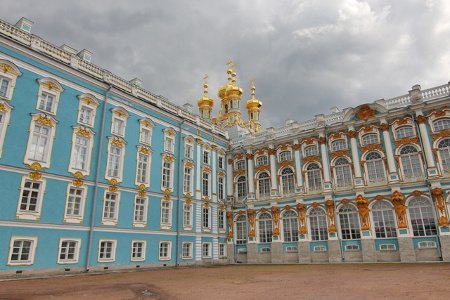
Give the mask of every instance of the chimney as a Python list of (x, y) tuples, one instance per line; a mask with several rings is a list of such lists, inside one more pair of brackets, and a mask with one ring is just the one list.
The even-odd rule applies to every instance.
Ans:
[(28, 33), (31, 33), (31, 29), (34, 22), (24, 17), (23, 17), (15, 24), (15, 28), (16, 27)]
[(78, 56), (83, 60), (90, 63), (92, 58), (92, 52), (86, 49), (84, 49), (80, 51), (77, 55)]

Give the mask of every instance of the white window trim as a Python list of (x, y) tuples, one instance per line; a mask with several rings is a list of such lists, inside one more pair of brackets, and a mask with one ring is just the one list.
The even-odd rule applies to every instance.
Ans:
[[(211, 231), (212, 215), (212, 210), (210, 206), (206, 207), (205, 205), (202, 205), (202, 219), (201, 217), (202, 224), (202, 228), (204, 232), (209, 232)], [(204, 226), (203, 210), (206, 209), (208, 210), (208, 226)]]
[[(207, 166), (211, 165), (212, 158), (211, 151), (207, 148), (204, 147), (202, 154), (201, 160), (202, 159), (201, 163), (204, 165), (209, 165)], [(204, 162), (204, 157), (205, 153), (207, 153), (207, 157), (208, 157), (207, 163)]]
[[(185, 138), (184, 153), (183, 155), (185, 159), (191, 160), (191, 162), (194, 158), (194, 142), (193, 138), (188, 136), (188, 137)], [(190, 157), (187, 157), (186, 154), (186, 145), (190, 145), (191, 146)]]
[[(56, 120), (50, 116), (46, 116), (42, 114), (33, 114), (32, 117), (29, 128), (29, 133), (27, 145), (26, 152), (24, 160), (24, 164), (30, 165), (34, 162), (38, 162), (43, 168), (50, 168), (51, 162), (53, 143), (55, 138), (56, 128)], [(29, 158), (29, 152), (31, 145), (33, 137), (34, 128), (37, 123), (46, 126), (50, 127), (50, 132), (48, 140), (48, 148), (45, 157), (43, 161), (39, 161)]]
[(10, 80), (10, 86), (8, 87), (7, 94), (5, 97), (0, 96), (0, 99), (7, 100), (11, 100), (13, 96), (16, 83), (17, 77), (21, 76), (22, 74), (18, 68), (11, 62), (6, 60), (0, 59), (0, 76), (4, 77)]
[[(119, 212), (121, 195), (120, 191), (114, 192), (115, 193), (109, 192), (107, 189), (106, 191), (105, 189), (103, 198), (102, 217), (102, 224), (105, 225), (112, 226), (116, 226), (118, 223)], [(116, 208), (113, 219), (105, 219), (104, 216), (105, 207), (106, 195), (107, 193), (114, 194), (118, 195), (117, 196), (116, 204)]]
[[(140, 126), (139, 133), (139, 143), (145, 145), (150, 146), (152, 145), (153, 131), (154, 125), (153, 121), (147, 118), (146, 118), (139, 121)], [(141, 133), (143, 129), (149, 130), (150, 134), (150, 139), (149, 143), (141, 141)]]
[[(175, 143), (175, 139), (176, 133), (174, 129), (170, 127), (168, 127), (162, 132), (164, 132), (163, 143), (163, 152), (166, 153), (174, 154), (176, 145)], [(172, 149), (166, 150), (166, 139), (171, 139), (172, 141)]]
[[(114, 262), (116, 259), (117, 241), (118, 240), (110, 239), (100, 239), (98, 242), (98, 252), (97, 261), (100, 262)], [(108, 258), (100, 258), (100, 254), (101, 244), (103, 242), (112, 242), (111, 258), (107, 259)]]
[[(132, 240), (131, 243), (130, 260), (131, 261), (133, 262), (144, 261), (146, 260), (146, 247), (147, 245), (145, 240)], [(143, 243), (142, 256), (143, 257), (137, 258), (133, 258), (133, 244), (136, 243)]]
[(226, 165), (227, 163), (224, 155), (220, 154), (218, 154), (218, 162), (219, 162), (219, 158), (223, 159), (222, 160), (222, 167), (219, 166), (219, 163), (217, 165), (219, 170), (224, 170), (226, 169)]
[[(60, 264), (77, 264), (79, 261), (79, 257), (81, 246), (82, 240), (79, 238), (61, 237), (59, 241), (58, 252), (58, 258), (57, 263)], [(60, 257), (62, 245), (63, 240), (64, 241), (73, 241), (77, 243), (77, 245), (75, 251), (75, 259), (72, 261), (61, 260)]]
[(190, 210), (189, 212), (190, 216), (190, 220), (189, 224), (184, 224), (184, 206), (187, 205), (186, 202), (183, 202), (183, 219), (182, 217), (183, 229), (186, 230), (192, 230), (193, 226), (193, 215), (194, 207), (192, 203), (190, 205), (189, 203)]
[[(226, 211), (227, 210), (223, 209), (224, 210), (218, 209), (217, 224), (219, 232), (220, 233), (225, 233), (227, 228), (227, 220)], [(219, 218), (219, 214), (220, 214), (223, 213), (223, 227), (219, 227), (219, 221), (218, 223)]]
[[(145, 187), (149, 188), (150, 187), (151, 179), (150, 181), (151, 170), (152, 156), (152, 152), (149, 148), (143, 147), (138, 147), (138, 149), (136, 155), (136, 165), (135, 184), (139, 186), (139, 185), (144, 184)], [(144, 182), (139, 182), (138, 179), (138, 170), (139, 158), (140, 154), (146, 155), (148, 158), (148, 165), (146, 175), (147, 180)]]
[(166, 188), (163, 185), (163, 174), (162, 169), (163, 171), (164, 163), (165, 161), (169, 161), (171, 163), (170, 174), (170, 180), (168, 189), (171, 191), (173, 191), (174, 181), (174, 177), (175, 161), (174, 157), (171, 155), (165, 154), (164, 153), (162, 157), (161, 168), (161, 179), (160, 183), (161, 191), (165, 192)]
[[(81, 172), (83, 176), (89, 176), (90, 174), (91, 160), (92, 156), (92, 152), (94, 145), (94, 132), (91, 130), (87, 128), (79, 127), (74, 127), (73, 130), (72, 140), (72, 144), (70, 158), (68, 171), (71, 173)], [(77, 135), (88, 139), (89, 141), (88, 150), (87, 152), (86, 169), (82, 170), (83, 169), (76, 169), (74, 165), (73, 164), (75, 152), (76, 139)]]
[[(161, 240), (163, 241), (159, 241), (158, 248), (158, 259), (166, 261), (171, 260), (172, 248), (172, 242), (167, 240)], [(161, 244), (163, 243), (168, 243), (168, 257), (161, 257), (160, 254)]]
[[(160, 210), (160, 225), (161, 229), (171, 229), (172, 227), (173, 209), (173, 202), (169, 200), (167, 200), (161, 199)], [(170, 206), (169, 207), (169, 223), (163, 223), (162, 220), (162, 206), (164, 202), (168, 202)]]
[[(28, 175), (22, 177), (20, 189), (16, 214), (17, 219), (28, 220), (39, 220), (40, 218), (42, 208), (43, 198), (45, 193), (46, 185), (46, 179), (42, 178), (39, 180), (34, 181), (29, 178)], [(23, 191), (25, 182), (26, 180), (34, 182), (38, 182), (42, 184), (39, 191), (39, 195), (36, 206), (37, 206), (37, 212), (35, 212), (21, 211), (20, 208), (22, 196)]]
[[(105, 174), (105, 178), (108, 180), (115, 179), (119, 182), (122, 182), (123, 178), (124, 160), (126, 147), (125, 146), (125, 141), (112, 137), (110, 137), (108, 143), (107, 154), (106, 159), (107, 159), (106, 163)], [(108, 171), (110, 167), (109, 163), (109, 159), (111, 148), (114, 142), (116, 147), (120, 147), (122, 150), (121, 152), (119, 173), (117, 177), (110, 176), (108, 175)]]
[[(189, 260), (193, 258), (193, 242), (182, 242), (181, 254), (181, 258), (187, 260)], [(189, 244), (190, 246), (189, 256), (184, 256), (183, 249), (185, 244)]]
[[(227, 244), (225, 243), (219, 243), (218, 250), (218, 252), (219, 258), (227, 258)], [(223, 247), (223, 255), (220, 255), (220, 247)]]
[[(147, 225), (148, 209), (148, 204), (149, 200), (147, 196), (141, 197), (138, 195), (136, 195), (134, 199), (133, 208), (133, 226), (136, 227), (142, 228), (146, 226)], [(138, 198), (143, 199), (145, 199), (144, 212), (144, 221), (135, 221), (134, 217), (136, 205), (136, 201)]]
[[(185, 195), (189, 193), (191, 195), (193, 195), (194, 191), (194, 174), (195, 174), (194, 170), (194, 166), (187, 166), (185, 161), (185, 163), (183, 167), (183, 194), (185, 194)], [(185, 169), (187, 168), (191, 169), (191, 176), (189, 190), (188, 192), (185, 192), (184, 178), (185, 174)]]
[[(35, 257), (38, 240), (38, 237), (34, 236), (12, 236), (10, 240), (10, 245), (8, 255), (8, 265), (15, 266), (22, 266), (33, 265)], [(11, 257), (13, 249), (14, 241), (16, 241), (17, 240), (28, 240), (32, 242), (32, 246), (30, 252), (30, 260), (26, 262), (15, 262), (11, 260)]]
[[(56, 79), (48, 78), (43, 78), (38, 80), (39, 88), (37, 97), (36, 110), (41, 111), (46, 114), (56, 115), (57, 113), (60, 95), (64, 90), (60, 84), (60, 83), (55, 80)], [(41, 100), (41, 96), (43, 92), (54, 96), (53, 112), (49, 112), (48, 111), (39, 109), (39, 105)]]
[[(202, 258), (212, 258), (212, 243), (210, 242), (203, 242), (202, 245)], [(204, 245), (209, 245), (208, 249), (209, 251), (208, 250), (208, 255), (204, 255), (204, 253), (203, 249)]]
[[(129, 116), (129, 115), (125, 109), (121, 107), (116, 107), (111, 110), (112, 114), (111, 121), (111, 129), (110, 131), (112, 135), (124, 138), (126, 134), (127, 120)], [(114, 132), (114, 119), (118, 119), (123, 121), (123, 134), (117, 133)]]
[[(83, 222), (84, 216), (85, 204), (87, 196), (87, 188), (83, 186), (77, 187), (72, 184), (69, 183), (67, 188), (66, 195), (66, 201), (64, 211), (64, 222), (69, 223), (73, 223), (80, 224)], [(68, 215), (67, 214), (68, 203), (70, 190), (72, 188), (76, 188), (81, 189), (83, 190), (82, 195), (82, 197), (80, 207), (80, 212), (81, 212), (80, 216), (76, 216)]]
[(3, 126), (0, 132), (0, 158), (2, 157), (3, 149), (6, 136), (7, 129), (9, 126), (12, 108), (7, 102), (0, 100), (0, 110), (4, 113), (5, 117), (4, 121)]
[[(83, 94), (78, 96), (79, 101), (79, 105), (77, 119), (77, 123), (83, 126), (85, 126), (93, 128), (95, 124), (96, 115), (97, 107), (99, 106), (99, 102), (97, 100), (94, 95), (88, 94)], [(80, 118), (81, 108), (84, 106), (91, 109), (92, 109), (92, 115), (91, 124), (80, 122)]]

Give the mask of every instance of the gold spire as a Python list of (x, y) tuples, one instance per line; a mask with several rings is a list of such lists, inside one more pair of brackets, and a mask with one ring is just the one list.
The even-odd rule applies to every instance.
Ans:
[(204, 77), (203, 80), (204, 78), (204, 83), (203, 88), (204, 86), (204, 97), (208, 97), (208, 84), (207, 82), (208, 76), (206, 73)]
[(251, 99), (255, 99), (255, 89), (256, 89), (254, 84), (255, 80), (256, 79), (252, 79), (251, 82), (252, 84), (251, 89), (252, 93), (251, 94)]
[(213, 99), (209, 97), (208, 92), (208, 82), (207, 84), (208, 75), (205, 75), (203, 79), (204, 81), (203, 87), (204, 87), (203, 97), (199, 98), (198, 101), (198, 106), (201, 116), (206, 119), (210, 119), (211, 117), (211, 112), (214, 104), (214, 100)]
[(252, 82), (251, 89), (251, 99), (248, 100), (246, 106), (247, 110), (252, 111), (259, 111), (262, 105), (262, 102), (258, 99), (256, 99), (255, 92), (256, 88), (254, 82), (255, 84), (255, 79), (252, 79), (251, 82)]

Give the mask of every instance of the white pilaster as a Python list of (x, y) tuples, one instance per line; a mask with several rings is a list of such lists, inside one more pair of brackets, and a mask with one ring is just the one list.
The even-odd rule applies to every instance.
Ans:
[(379, 121), (381, 121), (381, 130), (382, 128), (384, 142), (386, 153), (388, 165), (389, 175), (389, 182), (395, 182), (399, 180), (397, 169), (395, 165), (394, 155), (393, 150), (392, 144), (389, 132), (389, 126), (387, 123), (385, 118), (383, 118)]
[(298, 192), (303, 192), (303, 178), (301, 170), (300, 157), (300, 145), (298, 139), (295, 139), (294, 142), (294, 156), (295, 164), (296, 176), (297, 186)]
[(212, 202), (217, 203), (217, 198), (218, 200), (217, 193), (217, 166), (216, 162), (217, 158), (217, 149), (214, 145), (211, 150), (212, 154), (212, 178), (210, 185), (212, 186)]
[(201, 145), (202, 143), (201, 139), (197, 139), (196, 142), (197, 142), (197, 146), (196, 165), (196, 192), (195, 190), (196, 199), (201, 199), (201, 175), (202, 171), (201, 164), (202, 160), (201, 159), (202, 149)]
[(319, 140), (321, 151), (321, 157), (323, 170), (324, 178), (324, 190), (326, 191), (331, 190), (331, 182), (330, 169), (327, 152), (326, 143), (326, 138), (323, 133), (319, 133)]
[(425, 122), (427, 120), (425, 116), (423, 116), (421, 111), (417, 111), (419, 112), (416, 112), (417, 117), (416, 118), (417, 122), (419, 125), (419, 129), (424, 150), (425, 156), (427, 163), (428, 169), (427, 171), (429, 176), (434, 176), (438, 175), (434, 158), (427, 129)]
[(277, 196), (278, 194), (278, 186), (277, 177), (276, 162), (275, 155), (276, 151), (273, 144), (269, 145), (269, 156), (270, 160), (271, 180), (271, 196)]
[(255, 199), (255, 194), (254, 179), (254, 175), (253, 156), (251, 150), (247, 150), (246, 158), (247, 162), (248, 178), (248, 184), (249, 190), (248, 195), (248, 199)]
[(232, 156), (228, 156), (227, 159), (228, 157), (226, 164), (227, 162), (227, 172), (226, 176), (227, 188), (227, 196), (229, 197), (233, 197), (233, 164)]
[(358, 147), (356, 139), (356, 131), (355, 131), (353, 126), (349, 126), (349, 132), (348, 136), (350, 137), (350, 141), (352, 158), (354, 173), (355, 178), (354, 179), (355, 183), (354, 181), (355, 186), (363, 186), (362, 171), (360, 163), (360, 160), (358, 152)]

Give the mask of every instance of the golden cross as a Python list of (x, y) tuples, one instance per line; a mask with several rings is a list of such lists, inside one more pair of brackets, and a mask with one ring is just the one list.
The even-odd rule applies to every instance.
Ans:
[(232, 68), (236, 66), (235, 65), (231, 59), (226, 63), (228, 67), (228, 68)]

